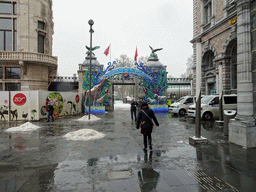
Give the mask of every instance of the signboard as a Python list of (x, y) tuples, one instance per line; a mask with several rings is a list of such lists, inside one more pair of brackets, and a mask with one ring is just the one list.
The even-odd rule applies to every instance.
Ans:
[(132, 74), (140, 76), (146, 79), (151, 79), (153, 78), (149, 75), (140, 70), (133, 68), (116, 68), (118, 69), (114, 69), (104, 75), (103, 76), (101, 79), (101, 80), (105, 78), (110, 78), (108, 77), (112, 76), (122, 73)]
[(76, 103), (79, 103), (80, 98), (78, 94), (75, 96), (75, 99)]
[(18, 106), (21, 106), (25, 104), (27, 100), (27, 97), (22, 93), (18, 93), (14, 95), (13, 100), (14, 104)]

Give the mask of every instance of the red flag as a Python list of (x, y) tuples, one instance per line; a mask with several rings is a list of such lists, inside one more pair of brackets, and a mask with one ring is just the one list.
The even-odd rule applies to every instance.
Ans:
[(136, 49), (135, 56), (134, 59), (136, 63), (137, 61), (137, 55), (138, 57), (137, 50), (137, 46)]
[(104, 52), (105, 55), (108, 56), (110, 47), (110, 44), (108, 47)]

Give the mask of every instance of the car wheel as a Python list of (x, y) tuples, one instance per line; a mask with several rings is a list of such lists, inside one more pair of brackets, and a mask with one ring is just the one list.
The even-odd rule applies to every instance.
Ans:
[(181, 109), (180, 111), (179, 109), (179, 114), (180, 116), (184, 116), (186, 113), (185, 109)]
[(207, 112), (203, 114), (203, 119), (206, 120), (210, 120), (214, 117), (213, 116), (210, 112)]

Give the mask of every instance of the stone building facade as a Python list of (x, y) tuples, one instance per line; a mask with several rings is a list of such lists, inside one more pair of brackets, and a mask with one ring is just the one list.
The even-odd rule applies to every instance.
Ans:
[(235, 119), (231, 121), (230, 125), (229, 136), (230, 141), (245, 147), (256, 147), (256, 129), (255, 125), (256, 105), (256, 76), (255, 72), (256, 66), (256, 59), (255, 46), (256, 38), (255, 34), (256, 22), (256, 0), (193, 0), (193, 38), (191, 42), (193, 43), (195, 63), (193, 82), (193, 93), (195, 93), (196, 81), (196, 67), (201, 65), (201, 80), (201, 91), (203, 95), (218, 93), (223, 90), (223, 93), (237, 93), (238, 99), (237, 115)]
[(55, 76), (57, 72), (57, 57), (52, 57), (52, 37), (53, 33), (52, 0), (7, 0), (3, 1), (0, 1), (0, 90), (6, 91), (39, 90), (47, 90), (51, 76)]

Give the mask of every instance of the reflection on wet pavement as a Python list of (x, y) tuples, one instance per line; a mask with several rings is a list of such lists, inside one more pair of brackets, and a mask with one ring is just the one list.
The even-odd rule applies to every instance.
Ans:
[(157, 186), (158, 179), (160, 175), (158, 172), (154, 171), (154, 170), (152, 167), (152, 157), (153, 153), (154, 152), (150, 151), (149, 156), (149, 158), (147, 152), (145, 152), (144, 159), (145, 167), (140, 170), (142, 171), (138, 171), (138, 175), (140, 186), (142, 192), (151, 191), (155, 190)]
[[(0, 191), (73, 191), (143, 191), (219, 191), (256, 191), (256, 156), (255, 149), (244, 149), (228, 142), (227, 137), (223, 136), (222, 127), (218, 126), (212, 121), (202, 123), (202, 135), (210, 140), (208, 144), (200, 146), (189, 146), (188, 137), (194, 135), (195, 121), (186, 117), (179, 117), (168, 114), (156, 114), (160, 126), (154, 130), (152, 135), (153, 151), (148, 151), (144, 154), (142, 136), (139, 130), (135, 129), (136, 124), (130, 120), (129, 110), (119, 110), (98, 116), (101, 120), (93, 122), (76, 121), (80, 116), (63, 118), (49, 123), (41, 121), (32, 123), (42, 128), (32, 132), (24, 132), (8, 133), (4, 131), (10, 127), (18, 126), (24, 122), (5, 123), (0, 124)], [(105, 138), (87, 141), (74, 141), (66, 140), (63, 136), (67, 133), (82, 129), (92, 129), (106, 135)]]

